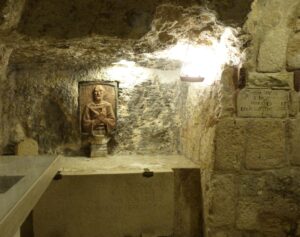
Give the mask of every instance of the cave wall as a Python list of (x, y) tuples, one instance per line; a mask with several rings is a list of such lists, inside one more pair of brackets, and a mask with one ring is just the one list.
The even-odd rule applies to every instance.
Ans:
[(9, 144), (9, 139), (10, 129), (8, 125), (9, 119), (8, 113), (9, 109), (3, 98), (4, 96), (4, 85), (6, 82), (7, 76), (6, 78), (7, 72), (7, 67), (10, 55), (12, 51), (11, 49), (6, 47), (2, 44), (0, 47), (1, 60), (0, 65), (0, 80), (2, 85), (0, 88), (0, 114), (1, 112), (0, 121), (0, 151), (2, 154), (3, 148), (8, 142)]
[[(74, 68), (60, 69), (46, 65), (39, 65), (30, 64), (21, 66), (11, 65), (9, 69), (3, 104), (10, 104), (7, 116), (14, 119), (10, 121), (10, 127), (15, 130), (21, 127), (25, 135), (36, 140), (39, 145), (40, 153), (62, 153), (68, 155), (86, 155), (85, 150), (80, 149), (80, 143), (78, 105), (78, 82), (83, 81), (106, 80), (119, 79), (118, 117), (117, 128), (109, 146), (111, 153), (129, 153), (133, 152), (145, 154), (150, 153), (164, 153), (173, 154), (178, 152), (177, 144), (178, 130), (178, 112), (175, 107), (178, 100), (179, 77), (178, 70), (163, 71), (138, 67), (138, 72), (127, 71), (127, 78), (113, 78), (109, 73), (109, 68), (102, 68), (91, 70), (82, 70)], [(126, 82), (128, 77), (141, 83), (127, 87)], [(11, 143), (18, 142), (16, 138), (11, 137)]]
[(25, 0), (2, 0), (0, 3), (0, 32), (6, 34), (11, 32), (16, 29), (18, 24), (19, 24), (20, 19), (23, 12), (23, 9), (25, 5)]
[[(20, 34), (19, 29), (14, 33), (18, 36), (16, 40), (12, 42), (14, 48), (9, 61), (7, 79), (3, 84), (3, 104), (7, 105), (6, 115), (9, 119), (6, 123), (11, 130), (3, 134), (6, 141), (2, 146), (4, 154), (13, 154), (15, 145), (21, 140), (27, 137), (36, 140), (41, 154), (87, 155), (86, 149), (81, 149), (78, 116), (78, 83), (82, 81), (109, 80), (120, 82), (118, 114), (118, 126), (109, 146), (110, 153), (169, 154), (177, 153), (181, 151), (179, 139), (181, 133), (186, 136), (181, 128), (182, 123), (189, 127), (196, 126), (200, 129), (204, 128), (202, 123), (208, 123), (209, 117), (193, 124), (186, 114), (196, 120), (202, 116), (198, 113), (193, 112), (194, 106), (200, 106), (205, 100), (201, 94), (205, 93), (204, 97), (211, 97), (210, 89), (203, 88), (199, 90), (179, 81), (180, 62), (175, 60), (155, 59), (155, 55), (149, 53), (166, 49), (170, 44), (174, 46), (178, 37), (200, 37), (207, 45), (211, 45), (210, 38), (218, 38), (222, 34), (224, 27), (217, 23), (214, 13), (200, 6), (186, 7), (169, 4), (157, 6), (150, 31), (138, 40), (132, 40), (120, 39), (106, 35), (88, 37), (83, 33), (82, 38), (58, 40), (52, 38), (50, 33), (41, 38), (37, 39), (30, 33), (25, 36)], [(130, 65), (119, 65), (125, 60)], [(210, 110), (207, 105), (201, 111)], [(20, 26), (26, 21), (21, 18)], [(206, 136), (201, 135), (205, 139), (212, 140)], [(206, 140), (201, 147), (206, 147)], [(196, 139), (200, 139), (195, 132)], [(23, 15), (27, 13), (25, 8)]]
[(87, 36), (98, 35), (105, 35), (123, 38), (140, 38), (151, 29), (151, 22), (156, 9), (157, 5), (165, 3), (170, 3), (180, 5), (189, 5), (198, 1), (190, 0), (186, 1), (178, 0), (158, 0), (150, 1), (128, 0), (125, 1), (115, 0), (95, 1), (91, 0), (86, 1), (78, 0), (73, 1), (61, 0), (48, 1), (44, 0), (27, 0), (20, 22), (17, 30), (21, 33), (36, 38), (45, 37), (49, 37), (65, 39)]
[[(222, 237), (253, 237), (296, 236), (300, 234), (299, 190), (300, 160), (298, 144), (300, 139), (299, 116), (299, 96), (297, 87), (299, 79), (300, 62), (299, 57), (299, 2), (292, 0), (283, 1), (257, 0), (252, 4), (252, 10), (243, 28), (245, 34), (241, 35), (244, 41), (246, 59), (237, 82), (237, 69), (233, 67), (225, 67), (220, 81), (209, 87), (205, 87), (179, 82), (179, 67), (155, 67), (147, 65), (138, 66), (132, 71), (127, 69), (117, 76), (112, 76), (109, 66), (119, 54), (117, 50), (107, 47), (106, 58), (101, 60), (94, 55), (89, 64), (80, 65), (97, 47), (77, 55), (76, 50), (64, 42), (52, 46), (51, 41), (47, 42), (44, 55), (31, 55), (30, 47), (44, 47), (43, 43), (37, 44), (40, 37), (72, 38), (78, 36), (81, 26), (67, 31), (60, 22), (64, 22), (62, 15), (55, 19), (56, 25), (47, 25), (49, 19), (38, 18), (38, 9), (47, 10), (46, 1), (38, 1), (34, 14), (30, 16), (27, 9), (17, 30), (28, 37), (38, 38), (29, 48), (23, 47), (13, 51), (7, 74), (8, 79), (4, 81), (2, 89), (2, 132), (2, 146), (6, 145), (5, 152), (12, 153), (11, 149), (21, 136), (31, 137), (38, 141), (41, 153), (62, 153), (68, 155), (86, 154), (80, 148), (77, 99), (78, 93), (78, 82), (90, 80), (120, 80), (118, 127), (111, 145), (111, 153), (181, 153), (201, 166), (201, 177), (204, 208), (205, 236)], [(188, 20), (184, 17), (177, 22), (179, 16), (198, 14), (198, 7), (186, 11), (181, 7), (161, 7), (155, 14), (160, 19), (155, 19), (150, 27), (146, 24), (138, 31), (127, 22), (123, 32), (118, 29), (107, 28), (84, 31), (82, 36), (90, 36), (97, 33), (122, 37), (138, 37), (150, 29), (134, 47), (127, 42), (122, 42), (137, 51), (153, 51), (167, 43), (175, 42), (178, 35), (183, 35), (182, 26), (189, 26), (197, 17)], [(237, 1), (206, 1), (219, 11), (219, 21), (224, 17), (224, 22), (241, 24), (249, 9), (251, 1), (246, 1), (242, 4), (247, 10), (230, 19), (231, 3), (237, 8)], [(187, 36), (221, 30), (211, 20), (198, 27), (187, 27)], [(6, 56), (3, 65), (3, 73), (11, 50), (4, 50)], [(88, 28), (93, 26), (92, 16), (88, 21)], [(72, 58), (60, 57), (71, 53)], [(132, 86), (128, 84), (128, 76), (133, 82)], [(206, 19), (202, 14), (201, 23)], [(74, 14), (79, 14), (77, 7)], [(36, 28), (31, 28), (36, 21)], [(210, 19), (210, 11), (206, 16)], [(54, 54), (60, 50), (62, 54)]]

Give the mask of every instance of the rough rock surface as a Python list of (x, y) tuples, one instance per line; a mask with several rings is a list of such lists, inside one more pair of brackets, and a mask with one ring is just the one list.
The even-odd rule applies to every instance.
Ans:
[[(297, 18), (297, 7), (299, 6), (299, 2), (294, 0), (280, 1), (270, 1), (256, 0), (252, 5), (252, 10), (244, 26), (245, 32), (249, 34), (251, 42), (247, 43), (251, 46), (247, 50), (247, 67), (252, 70), (257, 70), (264, 72), (277, 72), (283, 69), (286, 63), (286, 53), (287, 43), (289, 39), (289, 36), (293, 31), (294, 22)], [(258, 69), (256, 67), (258, 61)]]
[[(151, 23), (156, 6), (167, 1), (155, 0), (153, 1), (137, 1), (133, 0), (121, 1), (111, 0), (99, 1), (88, 0), (86, 1), (76, 0), (71, 2), (64, 0), (55, 0), (51, 1), (43, 0), (27, 0), (22, 17), (18, 26), (18, 31), (26, 35), (37, 37), (72, 38), (95, 35), (100, 34), (100, 35), (115, 36), (123, 38), (138, 38), (144, 35), (150, 28)], [(192, 0), (186, 1), (168, 1), (172, 3), (188, 5), (196, 2)]]
[(217, 11), (219, 18), (221, 21), (226, 23), (227, 24), (241, 25), (245, 22), (247, 15), (250, 11), (253, 0), (246, 0), (242, 1), (236, 0), (225, 0), (221, 1), (215, 0), (206, 0), (208, 6)]
[[(219, 81), (208, 87), (196, 84), (189, 84), (179, 81), (180, 61), (163, 58), (158, 58), (156, 53), (176, 44), (180, 39), (189, 40), (208, 46), (212, 44), (211, 39), (220, 39), (225, 26), (219, 20), (235, 25), (243, 22), (252, 1), (202, 1), (218, 12), (218, 16), (211, 10), (199, 5), (187, 6), (199, 2), (185, 1), (168, 1), (168, 4), (157, 5), (166, 1), (139, 2), (139, 7), (133, 7), (121, 1), (86, 1), (93, 13), (89, 16), (82, 0), (73, 1), (73, 5), (63, 6), (64, 1), (28, 0), (22, 17), (20, 11), (23, 1), (5, 1), (2, 9), (13, 9), (1, 25), (1, 60), (0, 143), (2, 151), (9, 153), (19, 138), (14, 135), (14, 130), (25, 131), (20, 135), (34, 138), (38, 142), (41, 153), (85, 154), (80, 148), (78, 117), (78, 82), (92, 80), (118, 80), (120, 84), (118, 126), (110, 145), (111, 153), (181, 153), (201, 166), (201, 180), (203, 196), (205, 237), (267, 237), (298, 236), (300, 232), (299, 148), (299, 94), (293, 90), (293, 70), (298, 69), (299, 0), (254, 0), (247, 21), (243, 27), (245, 34), (237, 29), (247, 59), (243, 66), (248, 72), (245, 84), (237, 79), (237, 68), (226, 67)], [(257, 113), (250, 118), (237, 113), (240, 99), (237, 95), (243, 85), (247, 87), (242, 90), (272, 91), (287, 98), (279, 103), (286, 110), (283, 117)], [(259, 105), (266, 103), (265, 96), (256, 96), (252, 101), (261, 112)], [(48, 9), (55, 9), (55, 5), (73, 15), (70, 19), (57, 10), (45, 15)], [(268, 105), (278, 104), (279, 96), (268, 97)], [(96, 14), (102, 6), (108, 14)], [(71, 28), (71, 19), (75, 19)]]
[[(181, 64), (179, 61), (156, 57), (155, 53), (176, 44), (177, 39), (193, 39), (204, 45), (211, 45), (211, 40), (220, 37), (225, 27), (218, 23), (212, 11), (207, 10), (202, 6), (186, 7), (188, 1), (181, 5), (165, 4), (157, 6), (156, 2), (144, 6), (153, 16), (150, 29), (145, 26), (148, 31), (138, 40), (129, 31), (120, 38), (122, 33), (120, 29), (108, 28), (101, 29), (95, 28), (93, 34), (82, 33), (81, 38), (73, 38), (80, 32), (73, 28), (68, 28), (68, 32), (63, 31), (64, 25), (55, 28), (44, 23), (53, 17), (52, 13), (47, 17), (38, 15), (38, 11), (47, 11), (47, 6), (54, 7), (51, 3), (40, 0), (34, 6), (32, 1), (28, 1), (17, 31), (8, 36), (2, 36), (2, 41), (13, 49), (9, 62), (7, 79), (3, 84), (3, 109), (6, 118), (16, 118), (6, 123), (15, 128), (17, 122), (21, 124), (27, 136), (31, 137), (38, 141), (40, 153), (86, 154), (84, 149), (79, 149), (80, 145), (78, 118), (78, 82), (92, 80), (116, 80), (120, 82), (120, 87), (118, 117), (118, 127), (109, 145), (110, 152), (165, 153), (177, 153), (180, 149), (178, 145), (181, 124), (192, 129), (193, 121), (201, 117), (201, 111), (207, 110), (214, 112), (214, 101), (213, 90), (203, 88), (204, 96), (198, 96), (198, 88), (185, 89), (182, 83), (178, 81)], [(207, 143), (211, 143), (213, 130), (208, 129), (208, 136), (203, 136), (201, 150), (203, 160), (208, 152), (205, 148)], [(196, 101), (202, 107), (202, 101), (210, 100), (213, 106), (211, 110), (207, 105), (200, 109), (198, 115), (193, 114), (193, 105)], [(198, 123), (202, 127), (213, 127), (215, 118), (209, 114)], [(14, 143), (6, 133), (5, 146), (4, 152), (9, 154)], [(87, 13), (78, 11), (81, 3), (75, 2), (74, 15)], [(128, 8), (121, 9), (113, 7), (114, 12), (130, 11), (130, 5), (128, 1)], [(77, 23), (92, 24), (90, 19), (84, 20), (79, 17)], [(59, 21), (66, 20), (63, 15), (58, 15), (55, 19)], [(132, 62), (133, 66), (121, 65), (125, 60)], [(107, 7), (110, 3), (102, 2), (98, 7), (102, 4)], [(190, 119), (184, 115), (189, 110)], [(44, 31), (39, 30), (40, 25), (44, 27)], [(131, 30), (139, 28), (132, 25)], [(66, 39), (61, 38), (62, 31)], [(29, 8), (34, 12), (29, 15)], [(112, 25), (117, 24), (113, 20)], [(184, 105), (187, 100), (188, 104)]]
[(259, 51), (258, 60), (258, 65), (257, 70), (261, 72), (279, 72), (283, 70), (285, 66), (286, 58), (286, 53), (288, 37), (289, 33), (288, 29), (283, 28), (283, 29), (279, 28), (281, 29), (271, 30), (265, 35), (264, 40), (260, 47)]
[(247, 77), (246, 86), (249, 88), (263, 88), (284, 89), (293, 89), (294, 85), (294, 73), (283, 71), (285, 72), (275, 73), (265, 73), (249, 72)]
[(0, 8), (1, 15), (0, 22), (0, 31), (6, 32), (4, 33), (10, 32), (16, 28), (19, 22), (24, 7), (25, 1), (26, 0), (3, 0), (5, 1), (1, 1)]

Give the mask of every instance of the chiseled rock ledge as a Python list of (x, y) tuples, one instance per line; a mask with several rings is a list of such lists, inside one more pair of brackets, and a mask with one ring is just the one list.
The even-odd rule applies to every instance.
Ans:
[(103, 158), (95, 158), (73, 157), (63, 157), (61, 161), (61, 168), (60, 170), (63, 175), (75, 175), (106, 174), (143, 173), (147, 169), (153, 172), (172, 172), (172, 169), (178, 169), (182, 168), (193, 169), (200, 167), (191, 161), (180, 155), (120, 155)]
[(2, 156), (0, 159), (0, 176), (24, 176), (5, 192), (0, 193), (0, 237), (12, 237), (28, 215), (44, 192), (59, 169), (60, 163), (60, 156), (28, 156), (24, 157), (16, 156)]

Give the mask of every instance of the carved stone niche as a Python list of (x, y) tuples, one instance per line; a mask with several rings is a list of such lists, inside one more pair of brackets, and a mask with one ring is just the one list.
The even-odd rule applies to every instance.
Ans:
[(118, 82), (96, 81), (79, 82), (79, 116), (80, 128), (82, 143), (83, 147), (89, 147), (90, 153), (90, 157), (105, 157), (108, 152), (107, 145), (111, 138), (116, 127), (117, 121), (117, 106)]

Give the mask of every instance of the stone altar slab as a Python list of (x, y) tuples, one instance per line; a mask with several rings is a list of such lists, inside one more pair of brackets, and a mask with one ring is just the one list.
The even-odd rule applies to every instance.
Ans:
[(12, 237), (16, 232), (35, 205), (50, 183), (59, 168), (59, 164), (60, 156), (28, 156), (24, 157), (18, 156), (0, 156), (0, 175), (4, 177), (22, 177), (18, 181), (11, 184), (9, 188), (0, 194), (0, 237)]
[[(40, 200), (33, 212), (33, 217), (36, 237), (53, 237), (53, 230), (55, 230), (55, 236), (63, 236), (67, 233), (73, 237), (82, 237), (82, 233), (86, 236), (103, 237), (140, 236), (151, 231), (156, 236), (174, 236), (182, 236), (187, 237), (198, 236), (202, 231), (199, 224), (201, 203), (200, 181), (200, 167), (184, 157), (179, 155), (118, 155), (105, 159), (92, 159), (84, 157), (63, 157), (60, 171), (62, 176), (61, 180), (53, 182)], [(145, 169), (150, 170), (145, 175)]]
[(237, 98), (237, 115), (240, 117), (247, 117), (264, 118), (268, 117), (273, 118), (284, 118), (288, 116), (289, 112), (289, 91), (285, 90), (260, 89), (249, 89), (247, 88), (240, 91)]

